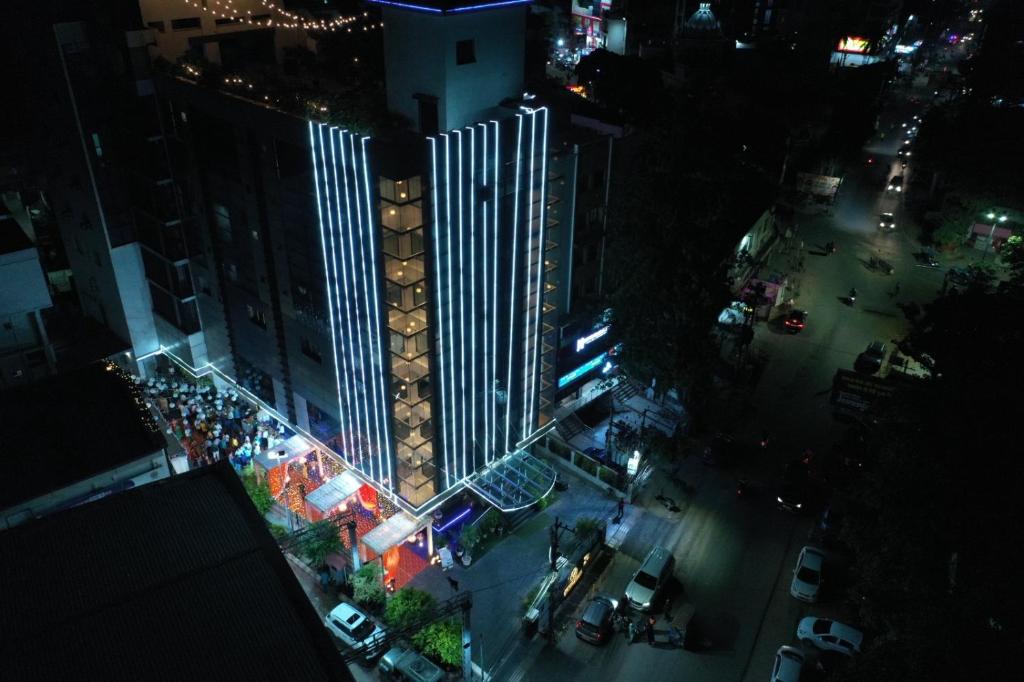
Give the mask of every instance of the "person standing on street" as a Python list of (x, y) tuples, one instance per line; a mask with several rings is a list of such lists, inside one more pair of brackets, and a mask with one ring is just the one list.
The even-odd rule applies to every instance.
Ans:
[(649, 645), (653, 645), (655, 641), (655, 633), (654, 626), (656, 621), (655, 617), (652, 615), (647, 618), (646, 624), (646, 633), (647, 641)]
[(620, 498), (617, 503), (617, 511), (616, 515), (613, 520), (613, 523), (616, 524), (620, 523), (623, 517), (624, 513), (624, 499)]

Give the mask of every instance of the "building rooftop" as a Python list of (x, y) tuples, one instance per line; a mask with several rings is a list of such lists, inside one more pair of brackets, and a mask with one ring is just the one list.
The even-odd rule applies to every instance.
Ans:
[(454, 14), (498, 8), (508, 6), (529, 4), (533, 0), (368, 0), (373, 4), (388, 6), (435, 14)]
[(4, 679), (87, 679), (113, 682), (147, 680), (344, 681), (353, 680), (334, 644), (231, 467), (224, 462), (39, 519), (0, 533), (0, 580), (5, 594), (0, 610), (0, 652), (4, 659)]
[(108, 370), (105, 361), (0, 392), (0, 469), (0, 509), (7, 508), (96, 475), (160, 450), (165, 443), (147, 408), (136, 396), (136, 388), (121, 371)]

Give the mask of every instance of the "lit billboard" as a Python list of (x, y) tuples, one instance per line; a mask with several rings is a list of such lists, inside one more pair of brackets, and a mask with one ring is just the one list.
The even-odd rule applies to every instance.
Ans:
[(868, 39), (856, 36), (847, 36), (840, 39), (837, 48), (838, 52), (861, 54), (866, 54), (870, 48), (871, 44)]

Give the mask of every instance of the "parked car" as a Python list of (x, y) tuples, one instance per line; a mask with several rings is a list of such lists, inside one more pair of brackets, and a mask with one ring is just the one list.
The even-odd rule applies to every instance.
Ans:
[(634, 574), (626, 588), (625, 595), (631, 607), (640, 611), (649, 611), (657, 601), (659, 596), (673, 576), (675, 561), (674, 557), (670, 551), (663, 547), (654, 547)]
[(888, 350), (884, 342), (878, 341), (874, 341), (868, 345), (864, 352), (859, 355), (855, 362), (855, 369), (865, 373), (874, 374), (880, 370), (885, 359)]
[(939, 262), (933, 252), (929, 250), (923, 250), (914, 254), (914, 255), (919, 264), (926, 267), (930, 267), (934, 268), (939, 266)]
[(397, 682), (442, 682), (445, 677), (444, 672), (432, 662), (414, 651), (395, 646), (388, 651), (381, 659), (378, 666), (381, 679)]
[(797, 333), (803, 330), (806, 326), (808, 313), (803, 310), (799, 310), (793, 309), (787, 316), (784, 321), (784, 325), (789, 332), (793, 333)]
[(731, 436), (717, 433), (702, 451), (702, 461), (705, 465), (712, 466), (726, 466), (733, 462), (735, 458), (736, 450), (735, 442)]
[(901, 175), (897, 175), (890, 178), (887, 187), (887, 191), (893, 191), (899, 193), (903, 191), (903, 185), (904, 177)]
[(614, 632), (613, 618), (618, 605), (618, 601), (604, 595), (597, 595), (589, 601), (576, 625), (575, 631), (577, 638), (595, 644), (602, 644), (610, 639)]
[(813, 646), (824, 651), (833, 651), (848, 655), (860, 652), (864, 636), (862, 632), (850, 626), (826, 618), (806, 617), (798, 623), (797, 636), (801, 643), (807, 646)]
[(790, 590), (791, 596), (802, 601), (813, 603), (819, 600), (825, 557), (821, 550), (806, 545), (801, 550), (793, 575)]
[(341, 603), (332, 610), (325, 619), (325, 624), (328, 630), (348, 646), (357, 651), (363, 651), (365, 659), (370, 660), (376, 655), (384, 652), (380, 650), (386, 635), (385, 631), (367, 616), (349, 603)]
[(779, 648), (775, 656), (771, 677), (771, 682), (799, 682), (805, 662), (805, 656), (798, 648), (784, 645)]
[(807, 500), (807, 493), (810, 478), (808, 465), (798, 460), (787, 466), (779, 493), (777, 497), (777, 504), (783, 510), (795, 513), (802, 512)]
[(892, 230), (896, 228), (896, 224), (894, 214), (890, 212), (886, 212), (879, 215), (879, 227), (886, 230)]

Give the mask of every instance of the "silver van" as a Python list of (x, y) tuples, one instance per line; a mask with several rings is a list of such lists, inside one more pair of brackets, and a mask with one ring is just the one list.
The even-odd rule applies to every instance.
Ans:
[(673, 575), (675, 560), (672, 554), (668, 549), (661, 547), (656, 547), (651, 550), (626, 587), (625, 595), (630, 606), (634, 609), (642, 611), (647, 611), (651, 609), (660, 594)]

